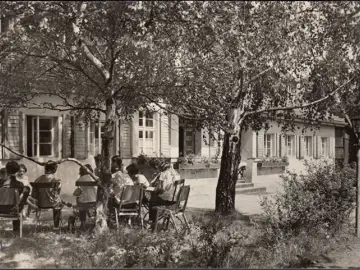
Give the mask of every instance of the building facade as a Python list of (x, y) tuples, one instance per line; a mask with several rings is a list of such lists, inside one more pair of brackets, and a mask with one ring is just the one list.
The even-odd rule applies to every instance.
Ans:
[(323, 122), (318, 128), (307, 128), (303, 130), (304, 124), (297, 121), (295, 131), (283, 133), (281, 130), (281, 126), (276, 123), (271, 123), (269, 129), (256, 132), (249, 130), (243, 133), (241, 142), (242, 144), (242, 158), (247, 164), (247, 169), (245, 173), (246, 181), (251, 182), (254, 177), (262, 175), (259, 164), (265, 161), (278, 160), (280, 164), (282, 160), (286, 160), (288, 164), (285, 168), (298, 173), (305, 173), (304, 161), (309, 160), (317, 162), (323, 159), (327, 159), (336, 160), (341, 163), (347, 162), (348, 156), (348, 147), (347, 138), (344, 132), (345, 123), (341, 118), (337, 118), (328, 122)]
[[(0, 116), (0, 140), (13, 150), (42, 162), (49, 160), (57, 160), (63, 158), (74, 157), (84, 163), (88, 163), (94, 166), (94, 156), (101, 153), (101, 140), (104, 130), (105, 117), (94, 119), (87, 124), (76, 118), (65, 111), (60, 111), (25, 107), (11, 111), (3, 111)], [(206, 130), (197, 130), (195, 126), (179, 119), (176, 115), (170, 115), (160, 110), (154, 113), (144, 110), (135, 112), (131, 121), (117, 121), (115, 130), (112, 151), (112, 155), (119, 154), (123, 159), (124, 164), (130, 164), (132, 158), (137, 157), (141, 154), (154, 157), (162, 156), (171, 158), (171, 162), (176, 162), (179, 157), (190, 154), (209, 157), (219, 153), (219, 144), (210, 139)], [(66, 193), (72, 193), (74, 183), (78, 176), (78, 165), (72, 162), (66, 162), (59, 165), (57, 176), (64, 182), (62, 190)], [(18, 156), (5, 149), (0, 149), (0, 155), (1, 165), (4, 166), (8, 160), (15, 159), (27, 166), (30, 182), (43, 173), (43, 167), (37, 165), (33, 162)], [(45, 100), (55, 105), (61, 104), (61, 100), (51, 96), (33, 98), (31, 103), (40, 104)]]

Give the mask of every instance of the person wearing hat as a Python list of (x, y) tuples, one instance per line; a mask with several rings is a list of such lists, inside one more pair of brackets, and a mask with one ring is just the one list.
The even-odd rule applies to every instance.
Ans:
[[(57, 188), (47, 189), (43, 191), (45, 197), (53, 206), (53, 211), (54, 229), (58, 229), (60, 224), (61, 210), (64, 204), (69, 205), (60, 199), (61, 183), (59, 179), (56, 179), (54, 174), (56, 173), (58, 165), (53, 161), (49, 160), (44, 167), (45, 174), (37, 178), (34, 182), (37, 183), (42, 183), (59, 182)], [(28, 198), (28, 202), (33, 205), (31, 206), (34, 208), (36, 207), (38, 198), (39, 198), (39, 194), (37, 189), (32, 189), (31, 197)]]

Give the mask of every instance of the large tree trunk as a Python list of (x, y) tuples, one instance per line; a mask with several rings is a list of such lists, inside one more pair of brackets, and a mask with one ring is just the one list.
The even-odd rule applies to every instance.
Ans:
[(221, 161), (220, 173), (216, 190), (216, 204), (215, 211), (224, 214), (232, 213), (235, 209), (235, 192), (236, 184), (238, 177), (238, 170), (241, 159), (240, 149), (241, 145), (241, 132), (239, 132), (238, 136), (234, 136), (229, 133), (225, 133)]
[(96, 212), (96, 233), (102, 233), (108, 229), (107, 222), (108, 212), (108, 202), (111, 184), (111, 169), (112, 141), (113, 143), (115, 125), (114, 116), (114, 105), (112, 100), (108, 100), (106, 104), (106, 120), (104, 128), (104, 134), (102, 140), (102, 159), (101, 182), (104, 188), (99, 188), (97, 201)]

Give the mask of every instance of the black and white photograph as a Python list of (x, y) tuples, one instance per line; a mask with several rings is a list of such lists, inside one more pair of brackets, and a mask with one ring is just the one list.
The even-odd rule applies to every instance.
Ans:
[(360, 2), (354, 1), (0, 1), (0, 268), (71, 268), (261, 268), (360, 268)]

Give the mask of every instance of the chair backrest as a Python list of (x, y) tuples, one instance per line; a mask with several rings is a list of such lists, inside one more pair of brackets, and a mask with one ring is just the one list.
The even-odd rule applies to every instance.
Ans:
[[(19, 193), (17, 189), (13, 188), (0, 188), (0, 214), (3, 213), (9, 213), (13, 207), (18, 205), (19, 203)], [(19, 210), (20, 209), (16, 210), (19, 211)]]
[(0, 188), (0, 205), (3, 206), (16, 206), (19, 201), (19, 194), (17, 189), (13, 188)]
[(93, 186), (91, 187), (95, 186), (98, 186), (97, 182), (93, 181), (76, 181), (75, 185), (80, 187), (85, 186)]
[(57, 182), (31, 182), (30, 184), (33, 188), (37, 189), (48, 188), (46, 189), (53, 188), (57, 188), (59, 186), (60, 182), (56, 181)]
[(34, 182), (29, 184), (33, 187), (33, 188), (37, 190), (38, 196), (38, 198), (35, 198), (38, 200), (37, 205), (40, 208), (52, 208), (54, 205), (54, 203), (49, 201), (49, 199), (47, 193), (51, 191), (51, 189), (59, 188), (60, 182), (58, 181), (54, 182), (44, 182), (36, 183)]
[(184, 186), (185, 182), (185, 179), (179, 179), (181, 180), (176, 180), (174, 183), (174, 191), (172, 201), (175, 201), (176, 195), (177, 195), (178, 187), (180, 187)]
[[(75, 185), (80, 188), (83, 187), (83, 193), (85, 190), (85, 192), (89, 190), (90, 188), (90, 192), (94, 190), (95, 192), (96, 197), (92, 199), (95, 199), (88, 202), (89, 198), (90, 197), (86, 196), (86, 201), (85, 203), (96, 203), (96, 201), (97, 193), (99, 189), (96, 189), (94, 188), (100, 186), (94, 181), (76, 181)], [(80, 201), (79, 197), (77, 197), (77, 204), (81, 206), (84, 203), (82, 202)], [(84, 200), (84, 198), (81, 199)]]
[(177, 198), (175, 206), (175, 210), (180, 212), (184, 212), (186, 208), (189, 196), (190, 190), (190, 185), (186, 185), (181, 187), (177, 196)]
[(122, 192), (120, 200), (120, 206), (125, 203), (127, 204), (130, 203), (139, 203), (139, 204), (141, 208), (143, 194), (144, 190), (140, 187), (142, 186), (135, 185), (133, 186), (127, 185), (129, 186), (124, 186)]

